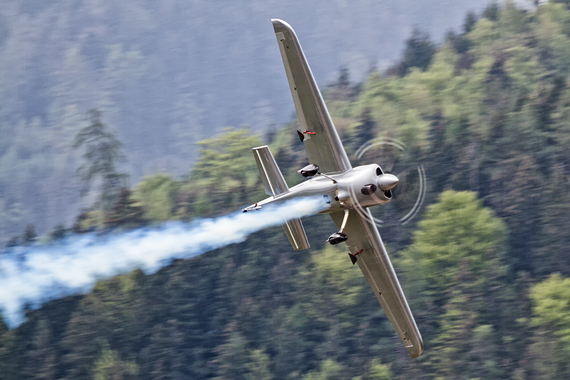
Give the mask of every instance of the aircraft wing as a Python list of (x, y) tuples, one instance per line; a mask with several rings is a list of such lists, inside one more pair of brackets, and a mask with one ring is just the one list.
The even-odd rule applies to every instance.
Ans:
[[(343, 232), (348, 236), (347, 244), (352, 255), (356, 255), (357, 262), (366, 279), (412, 359), (420, 356), (423, 351), (423, 341), (397, 277), (376, 226), (372, 221), (372, 215), (368, 209), (350, 210), (346, 227)], [(344, 212), (336, 212), (330, 214), (339, 230), (343, 220)]]
[(278, 42), (298, 118), (301, 127), (300, 136), (305, 145), (310, 163), (317, 165), (322, 173), (341, 173), (350, 169), (351, 165), (316, 83), (296, 35), (291, 26), (282, 20), (274, 19), (272, 21)]

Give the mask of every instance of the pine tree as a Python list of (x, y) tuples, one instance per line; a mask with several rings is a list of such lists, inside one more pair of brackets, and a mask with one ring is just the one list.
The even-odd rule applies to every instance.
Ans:
[(99, 208), (106, 212), (108, 212), (118, 197), (127, 175), (119, 172), (117, 166), (119, 163), (125, 160), (122, 150), (122, 144), (106, 124), (102, 122), (102, 112), (96, 109), (89, 110), (90, 125), (81, 129), (76, 137), (74, 147), (76, 148), (85, 147), (85, 151), (83, 155), (84, 163), (78, 168), (78, 173), (84, 184), (81, 194), (85, 195), (89, 191), (92, 184), (95, 180), (99, 179)]
[(406, 47), (404, 52), (404, 56), (398, 67), (397, 71), (400, 76), (404, 76), (408, 72), (410, 68), (417, 67), (423, 70), (427, 69), (436, 51), (435, 44), (431, 41), (427, 32), (423, 32), (418, 28), (414, 28), (411, 36), (406, 41)]

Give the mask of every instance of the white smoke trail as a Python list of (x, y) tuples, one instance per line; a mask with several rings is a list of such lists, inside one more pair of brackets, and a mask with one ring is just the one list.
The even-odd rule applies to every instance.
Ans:
[(212, 219), (202, 219), (188, 223), (179, 222), (167, 224), (157, 229), (143, 228), (118, 235), (102, 237), (92, 234), (67, 238), (59, 245), (23, 247), (0, 256), (0, 309), (8, 326), (12, 328), (19, 326), (24, 320), (22, 310), (25, 304), (29, 304), (33, 308), (37, 308), (48, 301), (72, 294), (85, 293), (91, 290), (98, 279), (107, 278), (139, 268), (150, 275), (176, 258), (191, 258), (211, 250), (235, 243), (243, 242), (248, 235), (271, 226), (284, 224), (285, 220), (316, 214), (328, 207), (321, 197), (292, 200), (280, 205), (266, 206), (262, 210), (246, 213), (237, 213)]

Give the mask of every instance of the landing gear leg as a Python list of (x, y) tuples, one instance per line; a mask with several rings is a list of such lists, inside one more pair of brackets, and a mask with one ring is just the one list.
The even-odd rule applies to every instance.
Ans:
[(343, 233), (343, 231), (346, 226), (349, 214), (349, 210), (345, 208), (344, 212), (345, 212), (342, 224), (340, 230), (337, 232), (332, 234), (326, 241), (332, 245), (333, 245), (340, 244), (338, 243), (344, 242), (348, 239), (347, 235)]

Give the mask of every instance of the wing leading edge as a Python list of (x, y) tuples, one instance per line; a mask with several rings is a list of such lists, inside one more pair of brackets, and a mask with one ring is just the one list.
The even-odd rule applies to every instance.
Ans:
[(282, 57), (299, 122), (303, 132), (310, 132), (303, 135), (305, 145), (310, 163), (319, 166), (321, 173), (341, 173), (348, 170), (352, 167), (313, 76), (296, 35), (291, 26), (282, 20), (274, 19), (272, 21)]
[[(376, 226), (371, 222), (372, 216), (367, 208), (359, 211), (370, 218), (362, 217), (357, 210), (351, 210), (349, 216), (347, 224), (344, 231), (349, 238), (346, 242), (352, 255), (357, 255), (357, 262), (365, 277), (409, 354), (413, 358), (420, 356), (423, 351), (423, 341), (395, 272)], [(343, 219), (343, 211), (329, 214), (339, 229)]]

